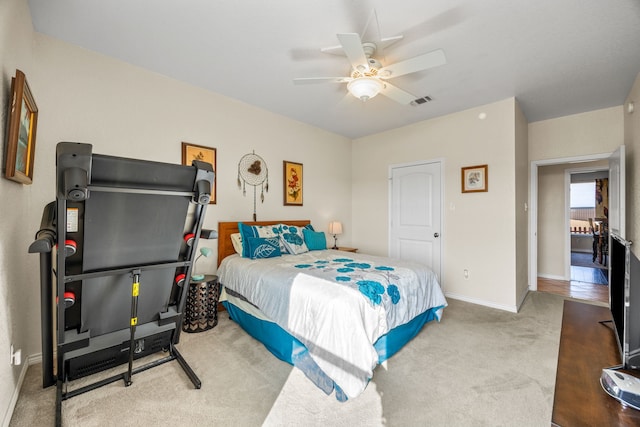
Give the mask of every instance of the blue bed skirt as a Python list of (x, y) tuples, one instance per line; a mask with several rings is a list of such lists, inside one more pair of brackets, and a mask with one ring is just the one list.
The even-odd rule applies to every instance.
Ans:
[[(332, 380), (324, 374), (311, 358), (305, 346), (298, 340), (275, 323), (259, 319), (247, 313), (228, 301), (222, 301), (231, 318), (239, 324), (246, 332), (259, 341), (276, 357), (302, 370), (306, 376), (328, 395), (335, 389), (337, 399), (344, 402), (348, 398)], [(436, 318), (436, 313), (444, 307), (434, 307), (422, 313), (406, 324), (400, 325), (378, 339), (374, 345), (379, 357), (377, 362), (381, 363), (390, 358), (419, 333), (423, 326), (428, 322)]]

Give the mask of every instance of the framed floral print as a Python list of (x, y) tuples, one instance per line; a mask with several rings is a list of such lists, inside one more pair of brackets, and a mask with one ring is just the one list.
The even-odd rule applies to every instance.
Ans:
[(303, 164), (289, 161), (283, 161), (284, 191), (284, 205), (299, 206), (303, 206)]
[(463, 167), (461, 171), (462, 189), (462, 193), (477, 192), (488, 192), (488, 165), (479, 165), (477, 166)]

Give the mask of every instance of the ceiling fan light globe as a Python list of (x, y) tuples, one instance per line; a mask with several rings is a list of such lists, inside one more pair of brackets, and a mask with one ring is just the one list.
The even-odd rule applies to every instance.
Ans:
[(355, 97), (363, 101), (363, 102), (368, 100), (376, 96), (383, 88), (383, 83), (378, 79), (374, 77), (361, 77), (355, 79), (348, 83), (347, 87), (350, 93)]

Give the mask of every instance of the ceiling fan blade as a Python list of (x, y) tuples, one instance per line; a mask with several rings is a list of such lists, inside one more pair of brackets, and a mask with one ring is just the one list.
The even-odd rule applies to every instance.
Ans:
[(369, 65), (367, 57), (363, 48), (360, 36), (356, 33), (346, 33), (342, 34), (336, 34), (343, 48), (346, 55), (354, 69), (362, 72), (365, 71), (369, 71)]
[(305, 84), (328, 83), (346, 83), (352, 80), (350, 77), (313, 77), (309, 78), (297, 78), (293, 79), (294, 84), (301, 85)]
[(443, 49), (439, 49), (434, 51), (403, 61), (381, 68), (378, 72), (378, 76), (384, 79), (392, 78), (424, 70), (446, 64), (446, 58)]
[(382, 38), (376, 43), (377, 49), (377, 51), (383, 51), (390, 46), (395, 43), (403, 39), (405, 37), (402, 35), (399, 35), (395, 36)]
[(415, 96), (387, 82), (384, 81), (383, 88), (380, 93), (399, 103), (404, 105), (408, 105), (416, 99)]
[(319, 50), (324, 53), (332, 54), (341, 56), (345, 56), (345, 53), (343, 48), (340, 44), (335, 46), (334, 46), (322, 48)]
[(361, 39), (366, 42), (373, 42), (376, 46), (376, 53), (379, 55), (383, 54), (384, 49), (403, 39), (403, 35), (399, 35), (390, 37), (383, 37), (381, 30), (376, 9), (373, 9), (372, 12), (362, 33)]
[(373, 8), (361, 33), (361, 38), (366, 41), (377, 42), (381, 37), (380, 27), (376, 9)]

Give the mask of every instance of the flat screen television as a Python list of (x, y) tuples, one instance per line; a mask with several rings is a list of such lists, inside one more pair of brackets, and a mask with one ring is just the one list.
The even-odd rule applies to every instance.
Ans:
[(621, 357), (621, 369), (640, 369), (640, 262), (631, 250), (631, 242), (627, 241), (621, 237), (612, 233), (610, 241), (609, 256), (610, 260), (609, 281), (609, 304), (616, 337)]

